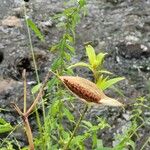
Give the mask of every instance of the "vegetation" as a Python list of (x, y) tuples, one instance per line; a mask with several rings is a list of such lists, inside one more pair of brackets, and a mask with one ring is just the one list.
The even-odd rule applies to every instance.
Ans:
[[(90, 149), (97, 150), (117, 150), (136, 149), (136, 144), (133, 138), (138, 138), (138, 133), (139, 129), (147, 125), (149, 121), (148, 119), (143, 117), (142, 109), (148, 109), (150, 108), (144, 104), (148, 100), (143, 97), (137, 99), (132, 107), (133, 107), (130, 118), (130, 123), (128, 127), (120, 133), (116, 134), (114, 138), (115, 138), (116, 144), (114, 147), (104, 147), (102, 139), (96, 134), (106, 128), (111, 128), (107, 121), (107, 119), (99, 116), (95, 116), (97, 120), (95, 123), (88, 121), (85, 116), (88, 112), (90, 106), (85, 104), (83, 111), (80, 112), (78, 107), (75, 103), (76, 99), (62, 83), (59, 78), (64, 75), (70, 75), (74, 76), (73, 68), (78, 67), (85, 67), (91, 71), (93, 75), (94, 81), (97, 86), (100, 90), (105, 90), (114, 87), (116, 83), (124, 79), (124, 77), (115, 77), (110, 71), (106, 70), (103, 66), (104, 61), (107, 54), (102, 52), (96, 55), (94, 48), (90, 45), (85, 45), (86, 54), (88, 58), (88, 63), (84, 62), (79, 62), (75, 64), (71, 64), (71, 59), (75, 54), (75, 33), (76, 25), (80, 22), (80, 18), (84, 15), (85, 11), (86, 4), (86, 0), (78, 0), (75, 4), (66, 9), (61, 13), (54, 16), (54, 19), (64, 18), (64, 20), (57, 25), (64, 30), (63, 34), (59, 42), (54, 44), (50, 49), (50, 53), (51, 51), (56, 52), (58, 56), (53, 62), (43, 83), (40, 82), (35, 59), (30, 31), (31, 30), (35, 33), (38, 38), (43, 42), (45, 41), (44, 37), (40, 31), (32, 20), (26, 18), (26, 8), (25, 11), (25, 18), (28, 30), (29, 41), (35, 68), (37, 83), (37, 85), (32, 88), (32, 92), (34, 100), (32, 105), (28, 109), (26, 106), (27, 101), (26, 96), (26, 87), (27, 89), (26, 80), (26, 74), (25, 69), (23, 73), (24, 87), (24, 108), (23, 113), (20, 109), (16, 104), (13, 105), (17, 112), (22, 118), (22, 125), (25, 129), (29, 144), (30, 145), (22, 148), (19, 144), (19, 142), (15, 139), (9, 142), (8, 138), (17, 127), (18, 126), (14, 127), (1, 118), (0, 119), (0, 134), (10, 132), (10, 133), (0, 144), (1, 150), (15, 150), (14, 146), (21, 150), (31, 149), (50, 150), (59, 150), (57, 149), (65, 150), (69, 149), (78, 150), (82, 150), (86, 149), (86, 143), (88, 140), (92, 143)], [(38, 127), (38, 135), (34, 137), (28, 118), (32, 113), (35, 113), (37, 123)], [(144, 150), (145, 146), (150, 141), (150, 137), (142, 144), (141, 150)], [(37, 110), (42, 108), (42, 114)], [(43, 95), (43, 91), (45, 91), (45, 95)], [(49, 77), (53, 74), (52, 78)], [(67, 125), (64, 123), (67, 122)]]

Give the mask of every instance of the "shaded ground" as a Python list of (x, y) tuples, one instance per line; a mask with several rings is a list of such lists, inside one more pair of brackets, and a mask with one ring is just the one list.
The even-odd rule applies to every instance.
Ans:
[[(139, 96), (144, 96), (149, 93), (148, 88), (150, 88), (150, 8), (150, 0), (100, 0), (95, 0), (91, 1), (88, 1), (88, 15), (83, 18), (80, 24), (77, 28), (76, 43), (77, 41), (76, 52), (77, 56), (72, 60), (73, 62), (86, 60), (85, 56), (85, 52), (83, 44), (84, 42), (91, 41), (98, 53), (101, 50), (108, 52), (105, 65), (107, 69), (111, 71), (117, 76), (125, 76), (126, 80), (120, 83), (119, 87), (125, 95), (124, 101), (129, 102)], [(23, 88), (23, 84), (21, 80), (21, 73), (24, 67), (28, 72), (28, 86), (35, 84), (35, 75), (33, 69), (33, 61), (30, 53), (27, 32), (24, 21), (23, 8), (20, 0), (4, 0), (0, 2), (0, 72), (0, 107), (11, 111), (9, 113), (1, 112), (0, 117), (2, 117), (13, 124), (17, 124), (17, 121), (10, 107), (10, 102), (14, 101), (19, 103), (21, 106), (22, 102), (20, 99)], [(46, 43), (41, 42), (32, 34), (32, 39), (40, 74), (40, 79), (42, 80), (52, 61), (56, 57), (47, 50), (51, 45), (57, 42), (61, 34), (60, 30), (56, 29), (56, 24), (51, 17), (56, 13), (61, 12), (64, 8), (63, 1), (57, 0), (33, 0), (27, 7), (27, 13), (38, 26), (40, 28), (46, 39)], [(104, 144), (108, 146), (112, 145), (113, 134), (116, 130), (120, 130), (129, 123), (130, 108), (127, 108), (126, 112), (119, 111), (114, 108), (104, 108), (100, 110), (95, 108), (87, 115), (88, 119), (94, 119), (95, 114), (98, 115), (102, 115), (108, 118), (108, 122), (115, 127), (111, 130), (103, 133)], [(86, 77), (91, 75), (88, 71), (79, 68), (75, 70), (77, 74)], [(150, 129), (148, 125), (146, 129), (142, 130), (142, 134), (138, 141), (142, 139), (144, 134), (150, 135)], [(146, 118), (150, 117), (150, 112), (145, 112)], [(105, 91), (110, 95), (115, 96), (111, 91)], [(146, 150), (150, 149), (148, 146)]]

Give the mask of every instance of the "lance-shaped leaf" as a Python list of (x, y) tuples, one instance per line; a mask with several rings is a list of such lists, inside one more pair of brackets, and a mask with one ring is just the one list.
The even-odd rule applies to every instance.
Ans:
[(29, 26), (34, 32), (39, 39), (44, 42), (45, 40), (44, 36), (43, 35), (35, 24), (31, 19), (27, 19), (27, 22)]
[(108, 79), (108, 77), (104, 78), (103, 77), (99, 78), (99, 79), (97, 83), (97, 85), (100, 89), (104, 90), (110, 87), (120, 81), (124, 80), (126, 78), (122, 77), (117, 77), (112, 79)]
[(4, 133), (9, 132), (14, 129), (13, 128), (13, 127), (3, 119), (1, 117), (0, 120), (0, 133)]
[(87, 45), (86, 48), (86, 52), (89, 59), (90, 64), (93, 66), (94, 64), (95, 59), (96, 61), (96, 56), (94, 48), (90, 45)]
[(108, 53), (99, 53), (96, 57), (97, 66), (102, 65), (104, 59), (107, 54)]
[(86, 67), (92, 70), (91, 66), (88, 64), (83, 62), (79, 62), (77, 63), (72, 65), (67, 68), (69, 69), (75, 67)]

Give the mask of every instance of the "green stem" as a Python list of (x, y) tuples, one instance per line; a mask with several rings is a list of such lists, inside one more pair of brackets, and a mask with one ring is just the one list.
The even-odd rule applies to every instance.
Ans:
[[(33, 60), (35, 71), (36, 77), (38, 84), (40, 83), (40, 79), (39, 78), (37, 66), (35, 58), (35, 56), (32, 43), (31, 35), (28, 22), (27, 20), (27, 16), (25, 4), (24, 5), (24, 14), (27, 27), (28, 35), (28, 36), (30, 47), (31, 52)], [(37, 122), (38, 122), (39, 129), (41, 133), (42, 136), (42, 130), (41, 123), (38, 121), (40, 121), (39, 117), (40, 118), (38, 113), (36, 108), (36, 118), (38, 118)], [(42, 103), (43, 117), (45, 121), (45, 109), (44, 102), (43, 98), (40, 99), (42, 99)]]
[(35, 58), (35, 56), (32, 43), (31, 35), (28, 22), (27, 19), (27, 17), (26, 8), (24, 4), (24, 12), (26, 24), (27, 26), (28, 36), (30, 47), (31, 52), (33, 60), (35, 70), (36, 76), (38, 83), (40, 83), (38, 72), (37, 66)]
[(86, 104), (86, 105), (83, 112), (80, 117), (75, 127), (69, 140), (66, 146), (64, 146), (63, 150), (67, 150), (72, 140), (75, 135), (75, 134), (78, 129), (80, 124), (84, 117), (86, 112), (87, 112), (88, 108), (88, 104)]
[(139, 150), (143, 150), (148, 143), (149, 141), (150, 143), (150, 136), (143, 145), (141, 149)]

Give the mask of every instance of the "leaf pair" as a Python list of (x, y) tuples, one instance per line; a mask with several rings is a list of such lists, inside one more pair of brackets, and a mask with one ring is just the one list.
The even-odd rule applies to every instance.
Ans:
[(95, 50), (94, 49), (91, 45), (87, 45), (86, 47), (86, 51), (89, 61), (91, 68), (95, 69), (99, 67), (100, 65), (100, 68), (102, 64), (105, 56), (108, 54), (106, 53), (100, 53), (97, 55), (95, 54)]

